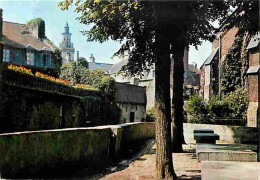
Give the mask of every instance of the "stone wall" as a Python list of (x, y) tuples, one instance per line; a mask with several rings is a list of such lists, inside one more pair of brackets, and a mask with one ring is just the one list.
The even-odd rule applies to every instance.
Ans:
[(193, 131), (196, 129), (210, 129), (214, 130), (214, 132), (220, 136), (220, 141), (224, 142), (225, 143), (251, 143), (256, 144), (258, 140), (258, 129), (253, 127), (233, 126), (222, 125), (202, 124), (198, 124), (184, 123), (184, 131), (185, 137), (184, 137), (186, 142), (194, 142)]
[(116, 88), (116, 96), (115, 101), (118, 106), (121, 110), (121, 114), (120, 123), (137, 122), (141, 122), (145, 120), (146, 116), (146, 102), (147, 104), (146, 89), (142, 87), (135, 85), (120, 83), (116, 83), (115, 90)]
[(132, 122), (143, 122), (146, 118), (146, 107), (145, 105), (135, 104), (121, 103), (117, 103), (118, 107), (122, 110), (121, 111), (120, 123), (127, 123), (131, 122), (130, 118), (130, 114), (133, 113), (134, 113), (134, 121)]
[[(89, 171), (106, 167), (111, 161), (120, 155), (120, 149), (127, 148), (129, 144), (135, 145), (134, 142), (150, 139), (155, 137), (155, 132), (154, 123), (130, 123), (111, 126), (102, 126), (90, 128), (56, 129), (58, 130), (36, 131), (5, 134), (0, 134), (0, 169), (2, 178), (30, 178), (52, 177), (53, 174), (57, 175), (61, 174), (63, 177), (67, 177), (75, 172), (75, 169), (84, 168)], [(69, 166), (69, 171), (63, 171), (68, 169)]]

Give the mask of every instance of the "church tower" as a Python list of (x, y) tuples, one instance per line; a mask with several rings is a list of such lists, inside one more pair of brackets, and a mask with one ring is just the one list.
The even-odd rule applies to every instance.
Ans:
[(69, 30), (69, 26), (67, 21), (64, 28), (64, 32), (62, 34), (62, 42), (60, 43), (60, 47), (62, 52), (63, 64), (67, 64), (72, 61), (74, 61), (74, 54), (75, 50), (73, 46), (73, 43), (71, 41), (71, 35), (72, 35)]

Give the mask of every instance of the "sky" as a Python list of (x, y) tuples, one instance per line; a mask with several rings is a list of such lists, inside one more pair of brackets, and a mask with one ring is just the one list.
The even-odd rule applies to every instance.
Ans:
[[(103, 43), (95, 42), (87, 42), (86, 36), (83, 36), (81, 31), (91, 28), (86, 25), (82, 24), (76, 19), (80, 14), (73, 12), (74, 6), (68, 10), (62, 11), (58, 6), (59, 0), (0, 0), (0, 6), (3, 10), (3, 20), (12, 22), (25, 24), (26, 22), (35, 18), (42, 18), (45, 22), (45, 33), (48, 38), (58, 47), (62, 40), (62, 33), (64, 30), (65, 23), (68, 22), (72, 36), (72, 43), (74, 43), (75, 51), (79, 51), (80, 57), (85, 57), (88, 61), (91, 54), (93, 54), (97, 62), (108, 63), (114, 64), (120, 60), (118, 58), (110, 59), (113, 55), (121, 46), (119, 42), (112, 41), (108, 41)], [(199, 46), (197, 51), (194, 47), (190, 47), (189, 52), (189, 63), (196, 62), (200, 68), (200, 66), (210, 54), (212, 46), (210, 42), (204, 41), (201, 46)]]

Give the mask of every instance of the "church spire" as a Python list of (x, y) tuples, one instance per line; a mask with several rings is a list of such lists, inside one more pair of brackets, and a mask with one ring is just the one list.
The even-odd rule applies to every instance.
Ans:
[(64, 33), (69, 34), (69, 26), (67, 20), (66, 23), (64, 27)]

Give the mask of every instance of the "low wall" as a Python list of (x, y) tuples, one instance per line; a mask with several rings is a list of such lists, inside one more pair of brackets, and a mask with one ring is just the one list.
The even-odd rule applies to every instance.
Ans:
[(119, 155), (120, 151), (128, 142), (148, 139), (155, 137), (154, 123), (129, 123), (112, 126), (102, 126), (90, 128), (79, 128), (63, 129), (39, 131), (22, 132), (16, 133), (0, 134), (0, 171), (2, 178), (23, 178), (34, 177), (38, 178), (43, 177), (51, 177), (55, 174), (59, 174), (60, 171), (65, 177), (67, 172), (71, 174), (71, 171), (63, 171), (69, 167), (70, 169), (77, 168), (87, 167), (88, 170), (103, 168), (108, 165), (108, 163)]
[(220, 136), (220, 141), (222, 141), (225, 143), (250, 143), (255, 144), (257, 143), (258, 135), (258, 129), (253, 127), (234, 126), (220, 125), (204, 124), (200, 124), (184, 123), (184, 130), (185, 140), (186, 142), (190, 142), (194, 141), (193, 133), (194, 129), (210, 129), (214, 130), (214, 132)]

